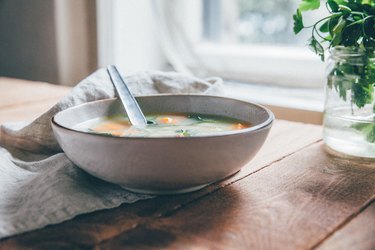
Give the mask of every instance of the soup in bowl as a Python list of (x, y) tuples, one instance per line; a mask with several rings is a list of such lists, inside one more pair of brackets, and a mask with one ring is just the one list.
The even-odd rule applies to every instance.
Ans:
[(131, 125), (119, 100), (111, 99), (92, 102), (67, 109), (56, 114), (52, 121), (52, 127), (59, 144), (66, 154), (78, 167), (99, 178), (117, 184), (131, 191), (152, 194), (162, 194), (183, 193), (197, 190), (209, 184), (220, 180), (237, 172), (253, 158), (263, 144), (272, 125), (274, 116), (268, 109), (253, 103), (222, 97), (199, 95), (157, 95), (155, 96), (142, 96), (136, 98), (148, 121), (146, 128), (136, 128)]
[(83, 122), (73, 127), (77, 130), (90, 133), (112, 136), (125, 137), (182, 137), (201, 136), (215, 134), (219, 132), (237, 130), (247, 128), (251, 126), (248, 122), (222, 116), (217, 116), (201, 114), (170, 114), (152, 114), (146, 115), (147, 122), (147, 126), (143, 128), (132, 126), (128, 118), (124, 115), (120, 115), (100, 117)]

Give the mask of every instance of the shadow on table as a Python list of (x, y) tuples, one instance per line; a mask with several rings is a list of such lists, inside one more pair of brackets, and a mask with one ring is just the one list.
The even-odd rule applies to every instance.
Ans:
[[(235, 212), (240, 203), (239, 192), (230, 186), (220, 190), (220, 195), (216, 194), (216, 189), (211, 187), (190, 194), (171, 196), (161, 196), (151, 199), (137, 202), (133, 204), (124, 204), (117, 208), (92, 213), (78, 216), (74, 219), (60, 224), (54, 225), (0, 241), (0, 250), (17, 248), (38, 249), (91, 249), (97, 246), (102, 249), (118, 249), (122, 246), (127, 246), (133, 248), (145, 248), (166, 247), (172, 245), (176, 240), (180, 241), (184, 234), (194, 233), (204, 235), (213, 230), (217, 230), (223, 227), (235, 216)], [(209, 203), (211, 207), (202, 207), (202, 202)]]
[[(192, 194), (183, 196), (169, 197), (161, 197), (149, 202), (159, 204), (158, 209), (149, 209), (156, 217), (151, 220), (147, 220), (142, 223), (137, 224), (132, 228), (111, 239), (100, 244), (100, 247), (104, 249), (118, 249), (122, 246), (130, 246), (136, 248), (157, 248), (190, 246), (194, 243), (199, 243), (200, 240), (211, 234), (217, 235), (221, 229), (223, 234), (227, 234), (226, 230), (233, 222), (233, 218), (236, 218), (236, 212), (241, 204), (240, 192), (228, 185), (227, 187), (195, 199), (193, 201), (188, 198), (197, 194)], [(171, 198), (174, 201), (170, 203), (171, 207), (165, 206), (164, 202), (169, 203)], [(138, 214), (145, 216), (144, 210), (140, 209)]]

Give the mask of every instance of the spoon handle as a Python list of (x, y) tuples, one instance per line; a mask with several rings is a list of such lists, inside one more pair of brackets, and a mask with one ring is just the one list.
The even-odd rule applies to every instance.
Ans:
[(130, 121), (133, 126), (144, 128), (147, 124), (147, 121), (140, 108), (134, 97), (131, 93), (127, 85), (114, 65), (108, 65), (107, 70), (118, 94), (127, 114)]

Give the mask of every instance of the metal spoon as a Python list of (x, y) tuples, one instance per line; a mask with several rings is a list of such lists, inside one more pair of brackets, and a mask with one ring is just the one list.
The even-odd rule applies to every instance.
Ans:
[(117, 69), (115, 65), (108, 65), (107, 70), (110, 76), (111, 80), (115, 87), (117, 91), (121, 101), (125, 109), (131, 124), (136, 127), (143, 128), (147, 126), (147, 121), (138, 104), (134, 97), (130, 91), (127, 85)]

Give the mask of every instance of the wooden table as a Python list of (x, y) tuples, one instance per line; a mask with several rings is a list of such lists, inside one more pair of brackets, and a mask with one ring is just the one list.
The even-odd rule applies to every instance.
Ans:
[[(114, 209), (101, 211), (79, 216), (72, 220), (0, 241), (0, 250), (21, 248), (36, 249), (118, 249), (126, 248), (147, 249), (163, 248), (170, 249), (375, 249), (375, 161), (343, 158), (327, 153), (321, 138), (321, 127), (317, 126), (277, 120), (265, 144), (254, 160), (247, 165), (237, 174), (227, 179), (194, 193), (172, 196), (163, 196), (131, 204), (126, 204)], [(69, 90), (55, 86), (0, 78), (0, 122), (15, 120), (29, 119), (44, 111)]]

